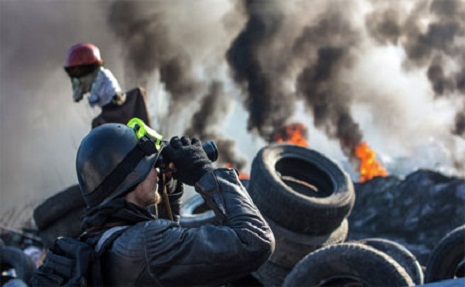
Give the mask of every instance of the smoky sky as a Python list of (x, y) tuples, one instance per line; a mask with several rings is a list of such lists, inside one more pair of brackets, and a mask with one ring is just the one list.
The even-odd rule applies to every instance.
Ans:
[[(116, 1), (110, 6), (108, 17), (108, 25), (114, 32), (116, 37), (120, 39), (121, 43), (125, 48), (125, 63), (129, 69), (128, 74), (143, 85), (147, 84), (147, 78), (155, 71), (159, 71), (160, 75), (160, 81), (165, 84), (165, 88), (173, 98), (170, 103), (170, 112), (178, 111), (175, 107), (184, 105), (198, 95), (201, 83), (194, 78), (191, 73), (191, 59), (184, 51), (184, 47), (171, 42), (168, 29), (170, 24), (166, 18), (164, 13), (165, 5), (150, 1)], [(176, 5), (172, 5), (172, 9), (176, 9)]]
[[(225, 133), (222, 127), (235, 102), (239, 102), (245, 112), (247, 136), (260, 138), (269, 143), (272, 133), (295, 120), (297, 105), (302, 105), (305, 115), (309, 117), (309, 143), (312, 147), (312, 130), (319, 130), (339, 147), (348, 158), (353, 157), (353, 147), (363, 141), (372, 142), (377, 133), (404, 144), (417, 140), (419, 131), (436, 136), (446, 129), (450, 136), (464, 136), (465, 124), (463, 96), (465, 92), (464, 38), (465, 28), (465, 2), (458, 0), (380, 1), (323, 0), (301, 1), (118, 1), (39, 1), (8, 0), (0, 2), (1, 127), (1, 163), (2, 207), (24, 197), (39, 198), (65, 188), (75, 182), (74, 157), (81, 138), (90, 128), (91, 119), (99, 112), (86, 107), (86, 102), (72, 103), (70, 82), (63, 70), (63, 64), (68, 48), (75, 43), (89, 41), (100, 47), (105, 64), (128, 90), (139, 84), (147, 89), (150, 99), (164, 104), (148, 111), (164, 135), (171, 133), (165, 129), (178, 122), (181, 127), (177, 132), (215, 141), (220, 149), (221, 163), (231, 163), (239, 169), (252, 159), (242, 157), (237, 145), (241, 138)], [(420, 89), (412, 83), (404, 90), (392, 90), (398, 83), (388, 81), (388, 88), (371, 79), (378, 74), (389, 77), (383, 66), (374, 67), (363, 75), (356, 75), (372, 49), (394, 48), (403, 68), (398, 74), (407, 75), (419, 70), (430, 90)], [(416, 107), (432, 106), (431, 101), (449, 101), (456, 110), (451, 118), (432, 127), (432, 122), (440, 117), (424, 118), (413, 123), (406, 121)], [(368, 107), (368, 114), (379, 117), (371, 123), (364, 122), (357, 112), (362, 104)], [(425, 102), (410, 104), (418, 93), (425, 93)], [(368, 130), (370, 124), (383, 127)]]
[(217, 146), (219, 151), (218, 166), (224, 166), (228, 164), (241, 171), (244, 168), (247, 161), (244, 157), (238, 154), (235, 140), (220, 132), (217, 128), (217, 124), (223, 120), (223, 115), (228, 113), (231, 97), (225, 93), (222, 82), (212, 82), (208, 93), (202, 100), (200, 104), (200, 108), (192, 117), (191, 125), (187, 128), (186, 133), (190, 138), (195, 137), (201, 139), (202, 141), (209, 140), (213, 140)]
[[(453, 96), (463, 97), (463, 67), (465, 63), (463, 38), (465, 34), (465, 2), (458, 0), (436, 0), (432, 1), (418, 1), (410, 15), (401, 15), (391, 7), (387, 9), (374, 12), (366, 17), (367, 26), (372, 37), (381, 44), (393, 43), (402, 45), (406, 53), (405, 66), (417, 68), (427, 67), (426, 74), (436, 97)], [(462, 131), (461, 120), (456, 120), (456, 126), (451, 128), (453, 132)], [(450, 68), (450, 62), (454, 62), (459, 68)], [(460, 119), (463, 112), (459, 111), (455, 119)], [(426, 26), (421, 22), (425, 19), (430, 20)]]
[[(359, 59), (355, 55), (362, 52), (365, 42), (364, 35), (369, 35), (377, 45), (396, 45), (403, 48), (407, 56), (404, 62), (405, 68), (425, 68), (425, 78), (431, 82), (431, 89), (437, 97), (450, 94), (460, 89), (463, 77), (460, 71), (450, 71), (446, 66), (448, 58), (458, 56), (460, 49), (455, 42), (463, 33), (463, 3), (455, 0), (413, 2), (409, 12), (397, 9), (395, 5), (381, 5), (381, 1), (369, 1), (365, 2), (376, 8), (365, 16), (365, 26), (357, 25), (347, 12), (357, 8), (355, 2), (348, 1), (344, 9), (329, 5), (312, 13), (305, 20), (302, 4), (254, 0), (237, 2), (232, 7), (243, 21), (243, 27), (236, 32), (223, 55), (223, 59), (229, 66), (231, 78), (242, 91), (240, 99), (248, 114), (247, 125), (248, 131), (268, 141), (272, 133), (290, 122), (295, 112), (296, 101), (300, 100), (313, 118), (314, 125), (329, 137), (339, 142), (341, 149), (347, 156), (352, 157), (355, 146), (366, 140), (360, 125), (352, 113), (353, 106), (357, 101), (350, 83), (345, 80), (345, 76)], [(171, 31), (178, 25), (171, 19), (168, 11), (181, 8), (178, 1), (173, 4), (158, 4), (142, 1), (130, 2), (117, 0), (110, 7), (107, 19), (110, 28), (125, 47), (125, 64), (131, 71), (131, 75), (145, 84), (155, 71), (169, 96), (168, 113), (172, 115), (182, 114), (187, 108), (200, 111), (185, 125), (185, 131), (206, 135), (208, 127), (216, 124), (209, 119), (219, 119), (221, 105), (228, 105), (218, 101), (205, 101), (218, 78), (200, 79), (194, 72), (197, 63), (195, 56), (189, 52), (189, 44), (175, 39)], [(423, 20), (426, 16), (428, 20), (426, 27)]]
[[(260, 60), (261, 53), (271, 42), (276, 36), (281, 27), (283, 16), (279, 9), (274, 8), (279, 7), (278, 3), (274, 1), (264, 2), (265, 1), (245, 1), (245, 14), (247, 21), (243, 29), (233, 42), (230, 48), (227, 52), (226, 57), (232, 69), (233, 77), (244, 90), (245, 94), (244, 105), (249, 113), (248, 124), (248, 130), (255, 131), (264, 138), (269, 138), (271, 133), (276, 127), (280, 127), (285, 124), (287, 118), (291, 116), (293, 111), (293, 99), (286, 98), (286, 94), (279, 87), (276, 83), (280, 84), (279, 78), (273, 78), (271, 71), (267, 70)], [(274, 59), (264, 59), (271, 61)]]

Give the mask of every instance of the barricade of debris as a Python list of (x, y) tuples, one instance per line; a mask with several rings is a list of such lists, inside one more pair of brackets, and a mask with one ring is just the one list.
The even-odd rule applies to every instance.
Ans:
[(465, 224), (465, 181), (455, 177), (451, 177), (429, 170), (419, 170), (410, 174), (403, 179), (394, 176), (378, 177), (364, 183), (354, 183), (356, 194), (356, 199), (354, 207), (349, 218), (349, 229), (348, 240), (372, 237), (381, 237), (391, 239), (402, 244), (412, 252), (422, 264), (426, 264), (429, 255), (434, 247), (448, 232), (461, 225)]

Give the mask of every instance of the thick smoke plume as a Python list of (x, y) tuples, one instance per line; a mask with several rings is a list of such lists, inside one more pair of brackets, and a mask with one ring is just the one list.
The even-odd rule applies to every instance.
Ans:
[(217, 165), (224, 166), (228, 164), (241, 171), (245, 166), (247, 160), (237, 154), (235, 139), (229, 139), (218, 131), (217, 127), (219, 122), (222, 122), (223, 116), (229, 112), (230, 103), (231, 97), (224, 93), (222, 82), (212, 82), (209, 92), (202, 100), (200, 107), (201, 107), (193, 116), (191, 126), (186, 131), (186, 135), (199, 138), (202, 140), (214, 140), (217, 145), (220, 152)]
[[(108, 24), (126, 48), (125, 63), (130, 69), (130, 74), (139, 82), (146, 86), (154, 74), (158, 73), (159, 79), (169, 96), (166, 100), (168, 104), (167, 118), (159, 119), (162, 133), (171, 133), (166, 127), (170, 127), (170, 122), (178, 121), (182, 118), (187, 124), (181, 132), (193, 137), (198, 137), (204, 140), (215, 140), (220, 151), (219, 164), (229, 163), (240, 169), (245, 165), (245, 160), (236, 154), (234, 141), (221, 134), (218, 128), (223, 121), (223, 117), (228, 114), (231, 98), (224, 94), (222, 84), (212, 78), (206, 80), (195, 74), (195, 55), (189, 52), (196, 44), (189, 41), (181, 42), (172, 39), (175, 22), (169, 17), (173, 10), (185, 8), (187, 4), (175, 1), (168, 4), (159, 2), (143, 1), (132, 2), (124, 1), (117, 1), (111, 7), (108, 19)], [(191, 114), (197, 108), (197, 113)]]
[[(14, 205), (23, 198), (40, 199), (76, 183), (74, 159), (81, 138), (89, 131), (92, 118), (99, 112), (83, 103), (72, 103), (70, 82), (62, 68), (68, 47), (78, 42), (89, 41), (100, 47), (106, 66), (114, 72), (124, 88), (130, 89), (138, 85), (147, 89), (151, 103), (150, 113), (156, 128), (166, 137), (183, 134), (217, 142), (222, 157), (219, 163), (230, 163), (239, 169), (246, 164), (234, 145), (245, 139), (223, 132), (234, 102), (240, 101), (247, 115), (240, 114), (236, 120), (247, 119), (247, 131), (252, 139), (258, 137), (270, 143), (272, 134), (292, 122), (307, 122), (311, 137), (317, 137), (320, 131), (332, 146), (328, 156), (344, 151), (342, 156), (352, 158), (354, 146), (363, 141), (379, 144), (373, 148), (394, 154), (401, 149), (400, 156), (408, 156), (424, 144), (440, 142), (448, 157), (463, 171), (463, 156), (452, 148), (463, 146), (456, 135), (465, 136), (465, 2), (460, 0), (381, 1), (377, 0), (248, 1), (208, 0), (184, 1), (35, 1), (0, 1), (0, 34), (3, 45), (0, 50), (1, 80), (1, 208)], [(424, 161), (435, 162), (436, 153), (429, 153)], [(318, 149), (322, 145), (309, 139), (310, 147)]]
[(176, 9), (176, 4), (170, 5), (148, 1), (116, 1), (110, 8), (108, 19), (108, 26), (113, 29), (116, 36), (121, 39), (121, 43), (125, 48), (125, 61), (130, 77), (134, 77), (133, 81), (145, 86), (149, 83), (149, 77), (158, 71), (160, 80), (172, 98), (169, 107), (169, 113), (178, 113), (191, 102), (196, 100), (202, 87), (201, 83), (192, 76), (192, 60), (179, 43), (172, 43), (167, 20), (166, 9)]
[(234, 78), (244, 90), (245, 94), (244, 105), (249, 113), (248, 126), (248, 131), (255, 131), (264, 138), (269, 138), (271, 133), (276, 126), (282, 127), (293, 112), (293, 100), (283, 89), (280, 74), (278, 69), (269, 69), (261, 61), (274, 61), (279, 58), (265, 58), (266, 56), (273, 57), (277, 54), (268, 54), (267, 50), (277, 38), (281, 28), (284, 16), (279, 8), (279, 1), (268, 1), (266, 4), (262, 1), (245, 1), (244, 11), (247, 18), (247, 22), (244, 28), (234, 41), (227, 53), (227, 59), (232, 69)]
[[(350, 24), (339, 11), (330, 11), (316, 16), (308, 15), (312, 21), (303, 24), (290, 21), (281, 1), (269, 1), (265, 7), (262, 1), (246, 1), (244, 6), (248, 22), (232, 44), (227, 54), (228, 61), (232, 69), (234, 78), (246, 93), (245, 106), (249, 112), (248, 129), (257, 131), (263, 138), (268, 139), (273, 130), (281, 127), (288, 123), (294, 112), (296, 99), (302, 98), (313, 115), (316, 127), (323, 129), (330, 137), (338, 139), (347, 155), (352, 156), (354, 148), (362, 140), (362, 134), (350, 111), (351, 97), (340, 80), (342, 69), (350, 68), (352, 47), (356, 47), (358, 34), (350, 28)], [(275, 43), (282, 41), (284, 35), (294, 35), (286, 45), (277, 46)], [(290, 82), (293, 88), (288, 88)], [(275, 60), (284, 58), (284, 61)]]
[[(351, 84), (348, 78), (370, 47), (394, 46), (403, 50), (406, 56), (403, 65), (406, 72), (416, 69), (425, 69), (424, 77), (431, 82), (431, 90), (436, 97), (453, 96), (464, 90), (463, 54), (464, 34), (464, 2), (456, 0), (436, 0), (432, 1), (413, 1), (399, 5), (393, 2), (379, 1), (367, 1), (358, 6), (356, 1), (343, 1), (344, 8), (318, 1), (307, 6), (303, 3), (284, 3), (280, 1), (252, 1), (243, 1), (242, 11), (247, 19), (243, 29), (234, 40), (226, 56), (232, 71), (232, 76), (245, 93), (244, 104), (249, 114), (248, 129), (267, 139), (271, 131), (285, 125), (293, 115), (296, 99), (302, 99), (314, 120), (314, 125), (325, 132), (328, 137), (338, 140), (346, 156), (353, 157), (354, 147), (364, 141), (363, 130), (353, 113), (356, 106), (362, 104), (361, 100), (366, 98), (357, 95), (359, 88)], [(386, 105), (403, 108), (405, 103), (394, 101), (401, 96), (386, 94), (380, 89), (368, 99), (371, 106), (384, 110)], [(461, 133), (462, 116), (459, 112), (456, 117), (456, 127), (452, 129), (454, 133)], [(366, 10), (364, 23), (351, 16)], [(398, 128), (407, 129), (400, 124), (392, 124)], [(390, 102), (380, 97), (391, 97)]]
[[(465, 2), (460, 0), (436, 0), (432, 1), (417, 1), (408, 15), (400, 15), (401, 11), (395, 10), (393, 6), (382, 10), (378, 10), (367, 16), (366, 20), (371, 36), (381, 44), (389, 43), (402, 45), (406, 53), (404, 65), (407, 69), (427, 67), (426, 74), (436, 97), (453, 96), (463, 96), (465, 58), (464, 54), (465, 20)], [(456, 117), (455, 126), (451, 130), (456, 134), (462, 134), (463, 130), (463, 111), (459, 111)]]
[(352, 116), (350, 110), (352, 98), (350, 90), (345, 88), (341, 78), (341, 72), (352, 63), (351, 52), (358, 42), (358, 34), (351, 29), (351, 23), (343, 19), (342, 14), (326, 15), (313, 26), (306, 27), (295, 43), (295, 56), (303, 56), (307, 53), (314, 54), (313, 59), (307, 59), (306, 66), (299, 75), (297, 81), (298, 92), (304, 99), (313, 114), (315, 126), (323, 128), (330, 137), (338, 139), (344, 152), (352, 158), (356, 146), (362, 142), (362, 133)]

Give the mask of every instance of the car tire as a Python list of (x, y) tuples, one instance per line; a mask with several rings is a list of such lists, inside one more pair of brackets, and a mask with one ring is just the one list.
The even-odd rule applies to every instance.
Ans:
[(211, 210), (205, 202), (203, 198), (200, 194), (196, 193), (193, 195), (184, 202), (182, 204), (180, 212), (180, 226), (187, 228), (192, 228), (199, 227), (202, 225), (209, 224), (218, 225), (218, 221), (215, 215), (213, 210)]
[(425, 274), (425, 282), (429, 283), (463, 276), (465, 272), (465, 225), (458, 227), (446, 234), (433, 249), (427, 263)]
[(355, 201), (355, 195), (352, 180), (336, 163), (314, 150), (290, 144), (272, 144), (261, 149), (253, 160), (248, 190), (253, 200), (261, 212), (266, 216), (282, 226), (299, 233), (316, 235), (317, 234), (327, 234), (335, 230), (350, 213)]
[(73, 210), (72, 210), (65, 216), (55, 221), (50, 225), (46, 228), (38, 231), (38, 235), (41, 239), (44, 246), (48, 248), (52, 247), (54, 242), (56, 238), (61, 236), (66, 237), (70, 237), (77, 238), (81, 233), (81, 223), (80, 219), (85, 210), (84, 208), (78, 208)]
[(422, 285), (424, 282), (424, 276), (422, 267), (416, 257), (405, 247), (403, 245), (391, 240), (382, 238), (368, 238), (366, 239), (358, 240), (357, 242), (367, 245), (385, 253), (392, 258), (402, 266), (407, 272), (413, 281), (417, 285)]
[(291, 268), (286, 268), (276, 264), (270, 261), (266, 261), (265, 263), (260, 266), (258, 270), (252, 273), (252, 276), (258, 280), (263, 286), (282, 286), (285, 279), (291, 270)]
[(22, 280), (27, 283), (32, 276), (36, 269), (36, 266), (32, 259), (25, 254), (21, 249), (15, 247), (9, 246), (3, 246), (0, 250), (0, 261), (1, 271), (8, 269), (14, 269), (17, 278)]
[(413, 282), (403, 267), (386, 254), (366, 245), (355, 243), (343, 243), (325, 247), (310, 253), (299, 262), (286, 277), (283, 286), (351, 286), (357, 286), (361, 285), (366, 286), (414, 286)]
[(276, 241), (275, 249), (269, 260), (275, 264), (286, 268), (291, 269), (304, 257), (308, 254), (318, 249), (328, 245), (341, 243), (345, 241), (348, 233), (348, 223), (347, 218), (334, 230), (330, 233), (323, 235), (312, 235), (296, 233), (279, 225), (270, 219), (265, 217), (271, 228), (275, 237), (275, 243)]
[(50, 197), (34, 209), (33, 213), (33, 217), (38, 230), (41, 230), (46, 228), (57, 220), (67, 215), (71, 211), (78, 208), (85, 208), (85, 203), (80, 191), (79, 185), (74, 185)]

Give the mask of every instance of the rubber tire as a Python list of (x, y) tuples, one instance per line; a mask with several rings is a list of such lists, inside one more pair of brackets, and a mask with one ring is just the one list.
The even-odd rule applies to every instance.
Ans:
[(296, 233), (281, 226), (274, 222), (270, 219), (265, 217), (272, 230), (275, 237), (275, 243), (276, 241), (275, 249), (269, 260), (273, 263), (288, 269), (292, 269), (300, 260), (308, 254), (320, 248), (325, 246), (344, 242), (348, 233), (348, 223), (347, 219), (343, 220), (340, 226), (338, 227), (330, 233), (323, 235), (309, 235)]
[(79, 185), (74, 185), (50, 197), (34, 209), (33, 216), (36, 225), (39, 231), (46, 228), (57, 220), (63, 217), (67, 214), (72, 210), (85, 207), (85, 203), (80, 191)]
[(196, 193), (184, 202), (182, 204), (180, 212), (180, 226), (187, 228), (193, 228), (208, 224), (218, 225), (218, 221), (213, 211), (206, 204), (204, 200), (200, 194)]
[[(354, 205), (355, 195), (353, 184), (349, 176), (337, 164), (318, 152), (307, 148), (290, 144), (272, 144), (261, 149), (253, 160), (248, 190), (254, 202), (262, 213), (280, 225), (299, 233), (316, 235), (330, 233), (338, 227), (344, 219), (348, 217)], [(311, 186), (317, 188), (317, 192)]]
[(41, 239), (44, 246), (48, 248), (52, 247), (54, 242), (57, 237), (61, 236), (68, 237), (72, 237), (76, 238), (82, 233), (81, 228), (81, 223), (80, 219), (86, 208), (78, 208), (73, 210), (72, 210), (65, 216), (57, 220), (46, 228), (38, 231), (38, 235)]
[(464, 267), (465, 255), (465, 225), (456, 228), (445, 235), (433, 249), (427, 263), (425, 274), (425, 282), (428, 283), (455, 278), (458, 271)]
[(285, 279), (291, 270), (291, 268), (285, 268), (274, 263), (270, 261), (266, 261), (265, 263), (260, 266), (258, 270), (252, 273), (252, 276), (258, 280), (262, 285), (267, 287), (276, 286), (282, 286)]
[(9, 246), (3, 246), (0, 250), (0, 261), (1, 269), (0, 271), (4, 271), (7, 266), (13, 268), (16, 273), (16, 277), (24, 281), (24, 282), (28, 282), (31, 277), (36, 270), (36, 266), (32, 259), (25, 254), (21, 249), (15, 247)]
[[(206, 224), (219, 225), (219, 222), (214, 213), (206, 204), (202, 196), (194, 191), (193, 195), (186, 200), (182, 202), (180, 213), (180, 226), (187, 228), (194, 228)], [(244, 186), (247, 190), (249, 180), (247, 179), (239, 180)]]
[(283, 286), (344, 286), (342, 283), (363, 283), (363, 286), (414, 286), (413, 282), (403, 267), (386, 254), (366, 245), (355, 243), (343, 243), (325, 247), (311, 253), (305, 257), (293, 268), (284, 281)]
[(424, 277), (423, 270), (421, 265), (415, 256), (405, 247), (401, 244), (391, 240), (382, 238), (367, 238), (357, 241), (358, 242), (367, 245), (385, 253), (392, 258), (398, 263), (406, 270), (410, 277), (416, 285), (420, 285), (424, 284)]

